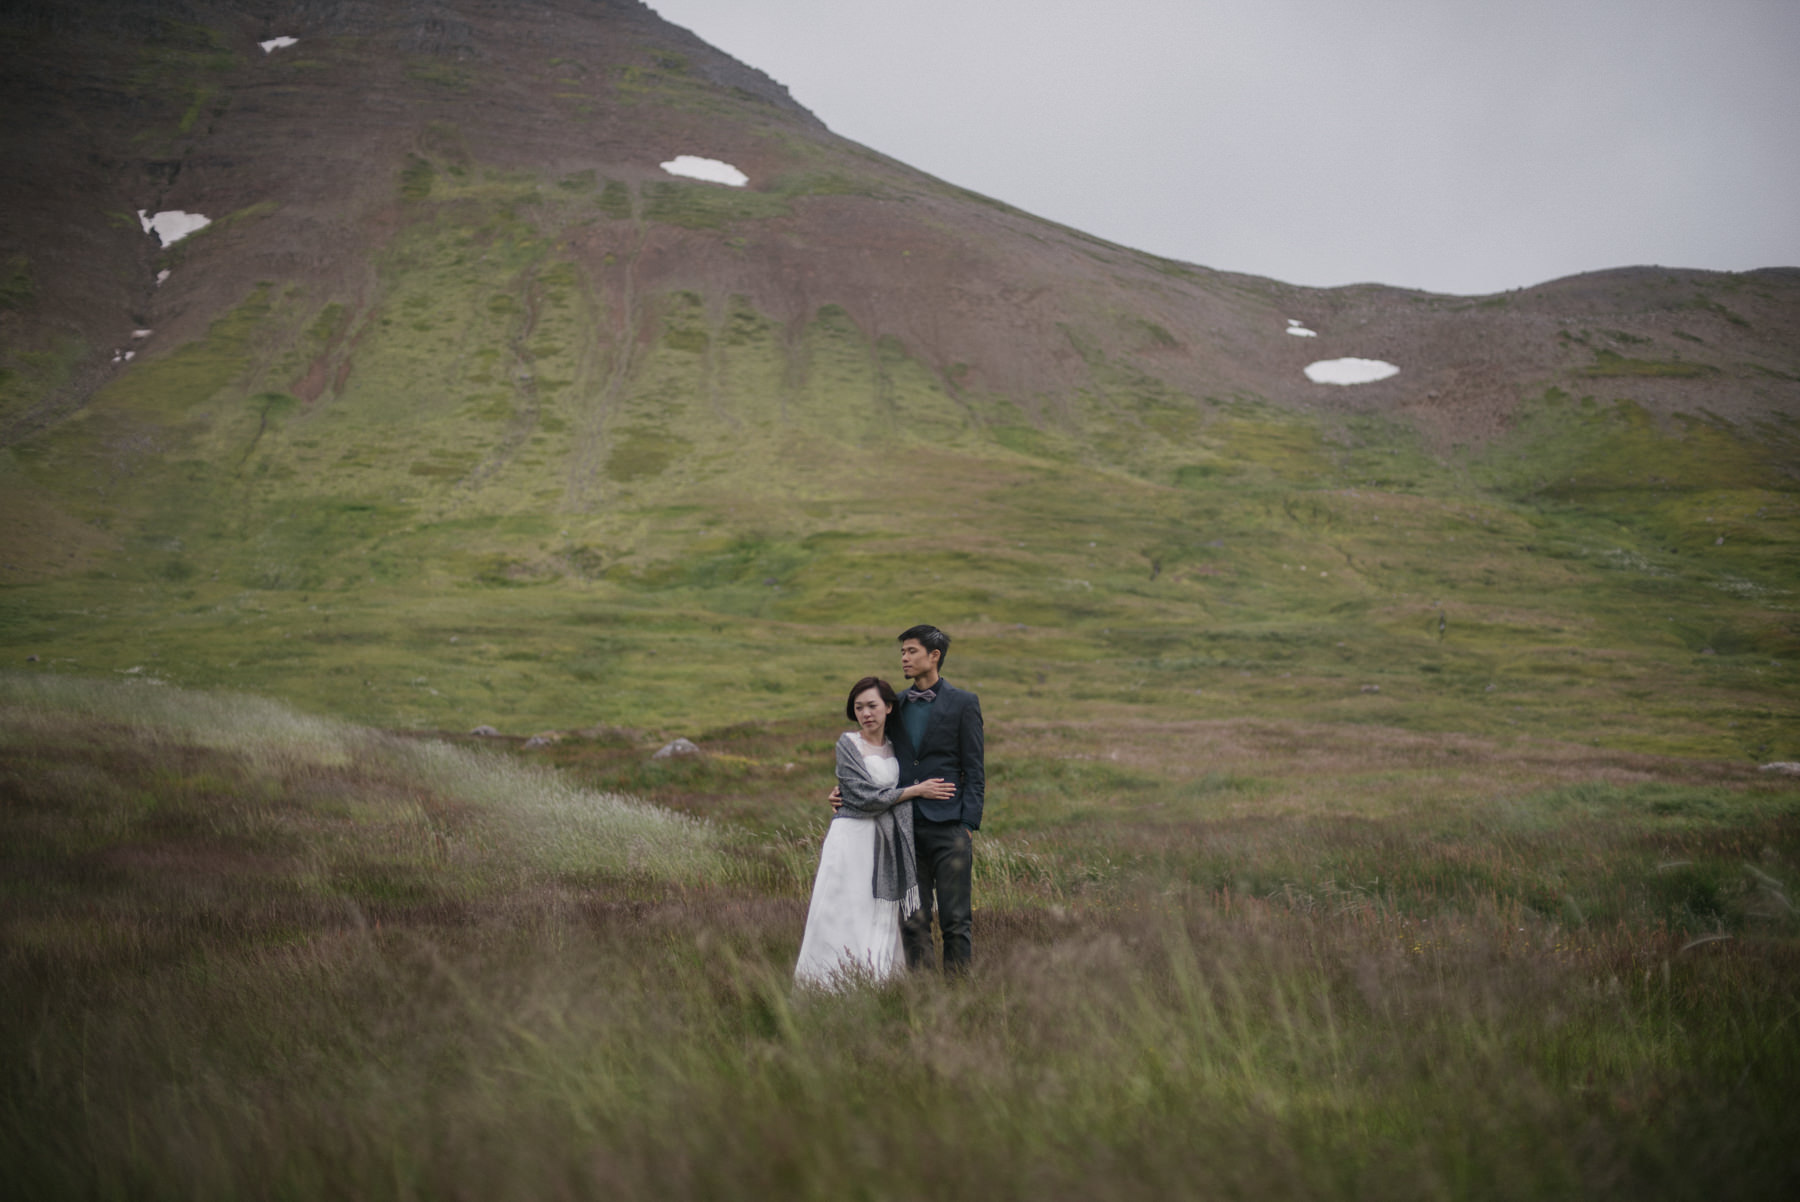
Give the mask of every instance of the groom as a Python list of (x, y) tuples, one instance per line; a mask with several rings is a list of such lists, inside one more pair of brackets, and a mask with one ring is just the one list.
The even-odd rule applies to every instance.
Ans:
[(951, 685), (940, 675), (951, 637), (932, 625), (917, 625), (899, 634), (902, 673), (909, 682), (888, 722), (888, 734), (900, 766), (899, 787), (938, 777), (956, 784), (956, 794), (947, 800), (915, 799), (913, 805), (921, 907), (902, 927), (908, 967), (936, 964), (931, 931), (934, 902), (943, 939), (943, 967), (951, 973), (966, 971), (971, 961), (972, 893), (972, 833), (979, 829), (985, 793), (983, 725), (978, 695)]

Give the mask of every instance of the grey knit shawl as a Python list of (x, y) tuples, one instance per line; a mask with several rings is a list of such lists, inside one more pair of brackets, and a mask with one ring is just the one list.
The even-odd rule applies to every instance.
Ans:
[(900, 801), (902, 788), (877, 786), (866, 764), (861, 750), (864, 744), (858, 732), (844, 732), (836, 745), (836, 773), (843, 804), (837, 819), (872, 821), (875, 826), (875, 853), (872, 885), (874, 898), (899, 902), (902, 919), (921, 909), (913, 825), (913, 807), (910, 800)]

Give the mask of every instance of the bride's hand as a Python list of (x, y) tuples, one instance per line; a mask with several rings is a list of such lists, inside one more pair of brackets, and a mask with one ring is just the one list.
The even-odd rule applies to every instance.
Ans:
[(954, 797), (956, 785), (942, 778), (933, 778), (910, 786), (907, 792), (910, 797), (920, 797), (936, 800), (945, 800)]

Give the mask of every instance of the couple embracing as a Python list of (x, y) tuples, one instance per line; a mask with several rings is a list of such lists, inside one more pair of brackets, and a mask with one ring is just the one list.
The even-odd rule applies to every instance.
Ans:
[(983, 723), (977, 695), (952, 685), (940, 675), (951, 639), (936, 627), (920, 624), (899, 635), (902, 674), (911, 684), (899, 695), (880, 677), (864, 677), (851, 688), (845, 714), (858, 728), (840, 735), (836, 748), (838, 785), (831, 796), (835, 811), (821, 854), (795, 975), (798, 983), (833, 988), (860, 980), (884, 980), (902, 969), (935, 966), (932, 930), (934, 911), (942, 934), (944, 968), (953, 973), (967, 970), (971, 959), (972, 833), (979, 829), (984, 801)]

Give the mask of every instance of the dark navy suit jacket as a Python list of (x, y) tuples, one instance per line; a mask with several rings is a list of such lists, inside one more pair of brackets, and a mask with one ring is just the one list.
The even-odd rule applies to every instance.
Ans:
[(984, 804), (985, 786), (983, 723), (978, 695), (951, 685), (941, 677), (934, 688), (935, 700), (925, 704), (930, 714), (919, 746), (914, 748), (899, 715), (907, 705), (903, 694), (887, 725), (900, 767), (899, 786), (903, 788), (927, 779), (942, 778), (957, 784), (957, 794), (949, 800), (914, 799), (914, 817), (936, 822), (959, 822), (973, 830), (979, 829)]

